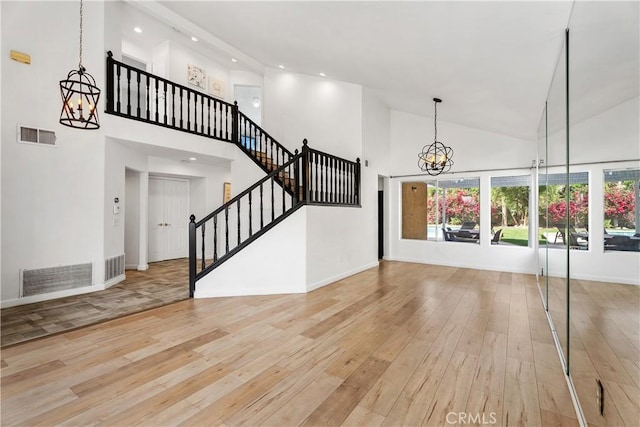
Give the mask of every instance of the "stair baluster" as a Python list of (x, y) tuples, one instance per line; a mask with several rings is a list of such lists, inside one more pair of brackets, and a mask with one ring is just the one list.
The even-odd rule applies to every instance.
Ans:
[(127, 114), (131, 116), (131, 105), (130, 101), (131, 97), (130, 90), (131, 70), (127, 69), (126, 75), (127, 81)]
[[(168, 82), (164, 81), (163, 98), (163, 108), (164, 110), (163, 114), (164, 118), (164, 123), (166, 126), (168, 122), (167, 109), (167, 83)], [(148, 104), (148, 97), (147, 99), (147, 106)]]
[(206, 224), (202, 224), (201, 237), (202, 241), (201, 242), (201, 270), (204, 270), (206, 266), (205, 251), (205, 228)]
[(214, 215), (213, 218), (214, 229), (213, 244), (213, 260), (215, 263), (218, 259), (217, 251), (218, 241), (217, 220), (217, 215)]

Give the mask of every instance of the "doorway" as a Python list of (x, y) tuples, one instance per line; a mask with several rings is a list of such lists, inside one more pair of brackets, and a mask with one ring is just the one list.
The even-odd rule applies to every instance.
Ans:
[(188, 253), (188, 227), (189, 207), (189, 181), (175, 178), (155, 177), (149, 177), (149, 244), (148, 249), (150, 262), (154, 262), (187, 257)]
[(383, 259), (384, 255), (384, 190), (378, 190), (378, 260)]

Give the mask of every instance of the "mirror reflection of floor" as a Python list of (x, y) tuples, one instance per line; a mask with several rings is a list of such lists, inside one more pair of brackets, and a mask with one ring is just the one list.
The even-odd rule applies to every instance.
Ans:
[[(637, 286), (571, 279), (571, 340), (570, 359), (571, 373), (587, 422), (591, 425), (638, 425), (640, 418), (640, 287)], [(605, 391), (605, 405), (604, 416), (600, 416), (595, 401), (596, 379), (602, 380)]]

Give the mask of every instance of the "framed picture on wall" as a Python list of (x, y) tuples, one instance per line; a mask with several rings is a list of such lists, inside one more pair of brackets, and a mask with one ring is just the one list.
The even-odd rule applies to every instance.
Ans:
[(208, 84), (208, 93), (217, 98), (224, 99), (225, 93), (225, 89), (226, 83), (222, 80), (211, 77), (209, 77)]
[(224, 203), (228, 202), (231, 198), (231, 183), (229, 182), (225, 182), (223, 185), (223, 203)]
[(189, 64), (187, 67), (187, 74), (188, 72), (187, 79), (188, 83), (196, 86), (203, 89), (206, 89), (206, 85), (207, 79), (206, 71), (194, 65)]

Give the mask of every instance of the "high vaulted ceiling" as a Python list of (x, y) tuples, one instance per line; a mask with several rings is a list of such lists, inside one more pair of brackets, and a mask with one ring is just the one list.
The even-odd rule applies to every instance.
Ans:
[(572, 8), (572, 1), (539, 2), (481, 2), (434, 1), (422, 2), (337, 2), (159, 1), (159, 6), (186, 20), (265, 66), (275, 68), (282, 63), (289, 71), (317, 76), (321, 71), (332, 79), (363, 85), (373, 90), (393, 109), (433, 117), (433, 97), (443, 98), (438, 111), (439, 119), (530, 140), (534, 139)]

